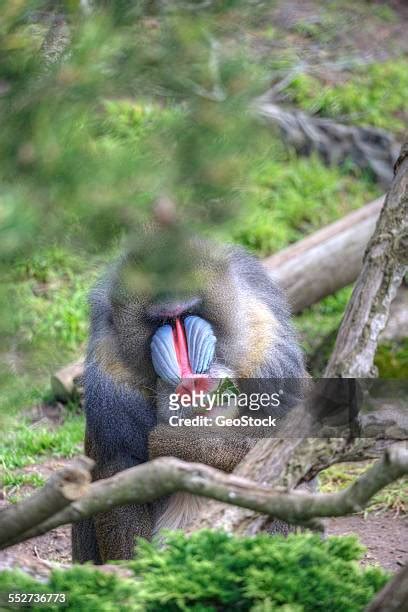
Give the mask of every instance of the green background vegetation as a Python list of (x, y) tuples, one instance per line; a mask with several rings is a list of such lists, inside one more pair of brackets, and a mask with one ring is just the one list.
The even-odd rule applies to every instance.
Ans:
[[(73, 38), (59, 60), (44, 65), (43, 41), (49, 25), (34, 16), (50, 9), (50, 2), (0, 0), (0, 182), (0, 294), (1, 372), (0, 422), (3, 428), (0, 456), (0, 478), (7, 501), (14, 501), (45, 481), (37, 466), (45, 460), (71, 457), (82, 449), (84, 421), (76, 402), (62, 408), (59, 422), (35, 422), (31, 408), (55, 402), (49, 391), (50, 372), (83, 354), (87, 336), (87, 293), (103, 269), (152, 217), (153, 203), (165, 193), (177, 201), (182, 236), (195, 231), (242, 244), (261, 257), (275, 252), (382, 194), (370, 175), (359, 171), (350, 163), (329, 169), (316, 156), (302, 158), (286, 148), (277, 133), (256, 123), (247, 111), (249, 100), (293, 72), (282, 94), (286, 103), (342, 121), (384, 128), (399, 136), (407, 122), (408, 58), (402, 53), (368, 62), (347, 62), (344, 69), (332, 71), (303, 63), (302, 46), (311, 46), (314, 55), (323, 46), (332, 61), (353, 19), (372, 30), (396, 24), (398, 17), (389, 6), (364, 2), (325, 2), (318, 19), (298, 19), (286, 27), (272, 23), (264, 3), (216, 2), (214, 11), (178, 12), (176, 1), (165, 14), (154, 12), (154, 2), (116, 2), (112, 12), (96, 1), (97, 11), (91, 18), (79, 14), (79, 2), (63, 2)], [(72, 610), (91, 610), (129, 609), (129, 598), (152, 610), (212, 610), (221, 605), (243, 603), (242, 609), (291, 612), (322, 609), (361, 610), (387, 578), (380, 570), (358, 568), (359, 548), (351, 539), (320, 540), (308, 537), (269, 540), (261, 536), (245, 542), (219, 534), (203, 534), (186, 543), (181, 536), (172, 536), (166, 554), (145, 543), (131, 569), (144, 580), (141, 584), (84, 567), (55, 573), (44, 586), (14, 573), (0, 573), (0, 590), (69, 591)], [(322, 372), (351, 292), (348, 286), (302, 313), (294, 320), (314, 375)], [(392, 378), (408, 375), (408, 342), (381, 344), (375, 360), (381, 375)], [(398, 482), (374, 498), (369, 510), (407, 512), (406, 482)], [(335, 466), (322, 475), (322, 490), (331, 491), (347, 485), (363, 467)], [(179, 568), (171, 585), (169, 568)], [(298, 593), (299, 579), (306, 589)]]
[[(30, 406), (53, 401), (49, 389), (49, 373), (83, 353), (88, 329), (87, 292), (103, 269), (122, 249), (124, 233), (131, 234), (151, 215), (153, 201), (164, 191), (177, 199), (184, 232), (201, 231), (217, 238), (239, 242), (260, 256), (271, 254), (373, 199), (382, 193), (371, 177), (350, 165), (327, 168), (316, 156), (301, 158), (285, 147), (278, 134), (255, 125), (244, 110), (252, 96), (265, 89), (269, 80), (295, 68), (296, 57), (287, 43), (285, 53), (265, 55), (241, 36), (238, 47), (237, 37), (246, 27), (257, 41), (285, 40), (286, 33), (261, 22), (262, 8), (249, 12), (243, 4), (233, 2), (222, 10), (188, 18), (184, 12), (154, 16), (141, 23), (135, 13), (125, 27), (115, 12), (99, 11), (90, 19), (79, 18), (75, 2), (69, 6), (68, 21), (73, 34), (69, 49), (60, 60), (41, 69), (44, 58), (39, 52), (48, 28), (41, 20), (27, 20), (27, 7), (33, 11), (47, 8), (47, 3), (3, 2), (0, 69), (5, 85), (0, 110), (6, 129), (2, 132), (0, 213), (3, 221), (0, 244), (4, 280), (0, 294), (1, 328), (6, 340), (0, 415), (7, 432), (1, 456), (5, 471), (4, 484), (12, 483), (11, 471), (49, 455), (70, 456), (78, 450), (84, 427), (79, 410), (69, 410), (65, 425), (30, 428)], [(406, 56), (344, 69), (338, 79), (327, 80), (327, 73), (297, 71), (284, 90), (289, 101), (308, 111), (350, 122), (377, 125), (398, 133), (405, 118), (408, 89)], [(352, 288), (346, 288), (306, 310), (295, 320), (314, 375), (322, 372)], [(310, 23), (301, 19), (288, 28), (298, 36), (327, 44), (337, 39), (347, 13), (332, 6), (323, 10), (321, 20)], [(383, 377), (407, 376), (408, 343), (381, 345), (375, 361)], [(376, 9), (371, 13), (349, 6), (350, 14), (364, 15), (371, 25), (393, 23), (393, 12)], [(215, 73), (211, 65), (211, 35), (224, 42)], [(147, 9), (141, 2), (138, 9), (140, 16)], [(16, 485), (23, 478), (16, 472)], [(164, 27), (156, 27), (159, 16)]]

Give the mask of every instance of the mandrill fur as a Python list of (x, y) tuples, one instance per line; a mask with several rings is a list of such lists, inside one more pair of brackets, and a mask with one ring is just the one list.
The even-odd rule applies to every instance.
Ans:
[[(283, 293), (268, 276), (259, 262), (240, 248), (197, 241), (191, 247), (190, 261), (194, 260), (194, 283), (189, 276), (188, 285), (155, 293), (145, 284), (136, 282), (139, 262), (130, 252), (115, 264), (91, 294), (91, 329), (84, 376), (86, 424), (85, 453), (95, 461), (93, 480), (102, 479), (158, 456), (175, 456), (184, 460), (200, 462), (231, 472), (257, 440), (242, 436), (239, 442), (230, 437), (200, 436), (199, 432), (186, 436), (170, 435), (159, 419), (168, 406), (168, 394), (180, 388), (205, 388), (211, 378), (228, 377), (239, 382), (239, 391), (250, 392), (258, 379), (274, 380), (275, 389), (284, 389), (285, 400), (274, 414), (282, 415), (300, 399), (306, 374), (303, 359), (290, 319), (288, 307)], [(180, 528), (200, 506), (198, 499), (182, 493), (150, 504), (121, 506), (73, 525), (73, 561), (103, 563), (109, 560), (132, 559), (136, 537), (150, 538), (159, 528)], [(182, 354), (190, 355), (193, 350), (185, 339), (188, 317), (197, 317), (191, 321), (203, 321), (210, 325), (216, 340), (214, 352), (204, 371), (195, 371)], [(181, 337), (175, 336), (174, 369), (180, 365), (179, 375), (157, 375), (152, 359), (152, 339), (161, 327), (170, 334), (175, 320)]]

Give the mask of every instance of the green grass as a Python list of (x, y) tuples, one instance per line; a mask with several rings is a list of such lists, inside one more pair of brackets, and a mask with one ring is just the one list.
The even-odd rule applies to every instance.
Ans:
[(9, 287), (10, 306), (13, 310), (15, 334), (8, 340), (17, 360), (18, 374), (5, 368), (1, 374), (2, 380), (2, 388), (0, 416), (9, 413), (15, 413), (21, 408), (50, 399), (49, 386), (50, 373), (79, 356), (84, 349), (88, 328), (88, 307), (87, 298), (90, 287), (101, 272), (104, 262), (109, 256), (88, 256), (84, 253), (76, 253), (74, 247), (51, 246), (39, 250), (35, 257), (27, 261), (17, 261), (6, 279)]
[[(363, 513), (366, 514), (371, 512), (378, 513), (389, 511), (395, 514), (408, 514), (408, 478), (403, 478), (394, 482), (383, 489), (372, 498)], [(325, 493), (331, 493), (345, 488), (351, 485), (354, 480), (368, 469), (371, 464), (365, 463), (346, 463), (334, 465), (319, 474), (319, 478), (320, 490)]]
[(281, 249), (366, 203), (381, 194), (379, 190), (366, 175), (362, 175), (358, 179), (337, 168), (329, 168), (316, 156), (302, 158), (281, 153), (277, 160), (267, 160), (255, 170), (252, 191), (249, 195), (246, 214), (239, 220), (239, 225), (233, 233), (235, 240), (261, 255), (266, 255)]
[(311, 113), (329, 117), (338, 118), (358, 124), (375, 126), (399, 133), (406, 129), (408, 88), (408, 58), (404, 58), (390, 60), (383, 63), (376, 63), (356, 69), (350, 72), (346, 82), (335, 85), (328, 85), (320, 81), (317, 77), (302, 73), (296, 76), (287, 88), (287, 92), (293, 103)]
[(38, 487), (43, 485), (45, 481), (44, 477), (37, 473), (24, 474), (20, 473), (15, 473), (11, 471), (5, 470), (0, 476), (0, 482), (3, 487), (10, 487), (14, 488), (19, 487), (26, 485), (30, 485), (34, 487)]
[(43, 486), (47, 480), (42, 475), (35, 472), (26, 474), (7, 470), (0, 470), (0, 485), (3, 489), (4, 496), (9, 503), (16, 503), (22, 499), (21, 491), (22, 487), (29, 487), (29, 490)]
[(52, 247), (42, 251), (30, 261), (22, 263), (17, 262), (15, 276), (18, 283), (19, 313), (18, 326), (22, 341), (39, 347), (53, 345), (57, 350), (70, 351), (74, 350), (86, 339), (87, 329), (87, 292), (99, 269), (98, 262), (89, 261), (86, 256), (80, 257), (66, 248)]
[[(294, 319), (295, 324), (301, 338), (303, 348), (308, 356), (312, 356), (315, 352), (326, 339), (338, 329), (346, 307), (352, 292), (352, 286), (344, 288), (306, 309)], [(335, 338), (333, 335), (332, 342), (328, 342), (322, 349), (322, 359), (328, 358)]]
[(21, 419), (15, 422), (13, 427), (9, 426), (9, 430), (3, 438), (0, 453), (0, 463), (5, 473), (16, 468), (21, 468), (33, 464), (46, 457), (71, 457), (81, 451), (84, 434), (84, 420), (82, 415), (71, 414), (67, 417), (61, 426), (53, 428), (28, 422)]

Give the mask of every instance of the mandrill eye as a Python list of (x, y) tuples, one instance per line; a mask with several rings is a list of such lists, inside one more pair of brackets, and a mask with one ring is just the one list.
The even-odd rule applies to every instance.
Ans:
[(152, 339), (151, 348), (153, 366), (158, 376), (167, 382), (177, 384), (183, 378), (189, 378), (205, 374), (209, 369), (214, 358), (216, 340), (211, 325), (203, 319), (197, 316), (187, 316), (183, 322), (178, 318), (175, 319), (175, 327), (173, 328), (168, 324), (163, 325), (157, 330)]

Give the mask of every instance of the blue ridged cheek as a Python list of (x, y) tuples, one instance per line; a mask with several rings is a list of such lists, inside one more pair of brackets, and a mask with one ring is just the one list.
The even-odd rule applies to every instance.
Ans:
[(188, 316), (184, 321), (184, 326), (186, 334), (190, 364), (193, 372), (197, 374), (202, 374), (208, 371), (214, 359), (215, 351), (216, 339), (211, 326), (207, 321), (197, 316)]
[(178, 384), (181, 379), (181, 371), (177, 359), (173, 336), (173, 331), (171, 326), (167, 324), (160, 327), (153, 336), (151, 343), (151, 351), (153, 366), (158, 376), (165, 381), (171, 384)]

